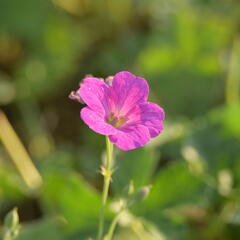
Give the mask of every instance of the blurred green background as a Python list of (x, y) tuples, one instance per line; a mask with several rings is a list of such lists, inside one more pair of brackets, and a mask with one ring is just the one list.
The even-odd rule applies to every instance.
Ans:
[[(236, 0), (104, 0), (0, 0), (0, 139), (0, 216), (1, 222), (8, 211), (17, 205), (22, 226), (18, 240), (80, 240), (96, 236), (102, 178), (98, 172), (104, 153), (104, 137), (96, 134), (88, 129), (79, 118), (79, 110), (83, 106), (68, 99), (68, 94), (73, 90), (78, 88), (79, 81), (87, 74), (105, 78), (125, 69), (147, 79), (151, 90), (150, 100), (159, 103), (166, 111), (165, 131), (143, 148), (127, 152), (116, 149), (115, 162), (117, 170), (114, 174), (111, 189), (111, 200), (117, 199), (126, 185), (132, 178), (136, 186), (149, 184), (153, 185), (150, 195), (145, 201), (134, 206), (123, 216), (113, 240), (240, 240), (240, 71), (240, 2)], [(10, 122), (30, 156), (26, 155), (10, 127)], [(113, 214), (110, 205), (107, 220), (112, 220)]]

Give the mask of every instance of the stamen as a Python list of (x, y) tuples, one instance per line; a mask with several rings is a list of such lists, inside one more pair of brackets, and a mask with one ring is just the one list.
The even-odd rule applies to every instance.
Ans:
[(122, 126), (128, 119), (127, 117), (123, 116), (117, 116), (113, 113), (110, 113), (106, 118), (106, 122), (108, 122), (108, 123), (116, 128), (118, 128)]

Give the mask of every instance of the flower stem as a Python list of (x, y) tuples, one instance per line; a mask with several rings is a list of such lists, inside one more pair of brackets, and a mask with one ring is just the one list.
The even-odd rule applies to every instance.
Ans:
[(102, 170), (102, 174), (104, 177), (104, 183), (103, 187), (102, 200), (100, 212), (99, 222), (98, 235), (97, 240), (102, 240), (103, 233), (104, 229), (105, 213), (106, 204), (108, 195), (112, 172), (111, 167), (111, 162), (113, 149), (113, 145), (110, 141), (108, 137), (106, 135), (106, 144), (107, 156), (107, 160), (106, 167), (103, 167)]

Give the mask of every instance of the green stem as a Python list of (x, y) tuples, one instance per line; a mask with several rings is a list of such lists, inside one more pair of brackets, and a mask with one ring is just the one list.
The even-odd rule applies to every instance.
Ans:
[(107, 154), (107, 158), (106, 169), (104, 166), (102, 169), (102, 173), (104, 177), (104, 183), (102, 196), (102, 200), (100, 212), (99, 222), (98, 235), (97, 239), (100, 240), (102, 240), (103, 233), (104, 229), (105, 213), (106, 204), (108, 195), (112, 172), (111, 167), (111, 161), (113, 149), (113, 145), (110, 141), (108, 137), (106, 137), (106, 144)]
[(236, 37), (233, 42), (232, 50), (230, 59), (228, 72), (226, 84), (226, 100), (227, 104), (238, 104), (240, 99), (240, 95), (239, 90), (240, 82), (239, 78), (240, 78), (239, 66), (240, 58), (240, 50), (239, 37)]
[(109, 230), (106, 236), (106, 240), (111, 240), (115, 229), (116, 227), (121, 214), (122, 214), (122, 213), (124, 209), (120, 211), (114, 218), (109, 228)]

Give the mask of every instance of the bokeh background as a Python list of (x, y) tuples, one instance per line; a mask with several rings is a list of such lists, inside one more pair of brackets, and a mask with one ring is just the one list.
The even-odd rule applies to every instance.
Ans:
[[(111, 200), (117, 199), (131, 178), (137, 186), (152, 184), (151, 192), (147, 199), (131, 208), (122, 218), (114, 239), (139, 240), (239, 240), (240, 238), (240, 78), (240, 2), (236, 0), (104, 0), (0, 0), (0, 188), (0, 217), (2, 221), (7, 212), (17, 205), (22, 226), (18, 240), (80, 240), (96, 236), (102, 178), (98, 170), (104, 155), (104, 137), (96, 134), (88, 129), (79, 118), (80, 104), (68, 99), (68, 94), (78, 87), (80, 81), (87, 73), (103, 78), (125, 69), (147, 79), (151, 90), (150, 100), (159, 103), (166, 111), (165, 131), (145, 147), (127, 152), (116, 149), (115, 162), (117, 170), (114, 174), (110, 195)], [(110, 205), (107, 220), (111, 221), (113, 214)]]

